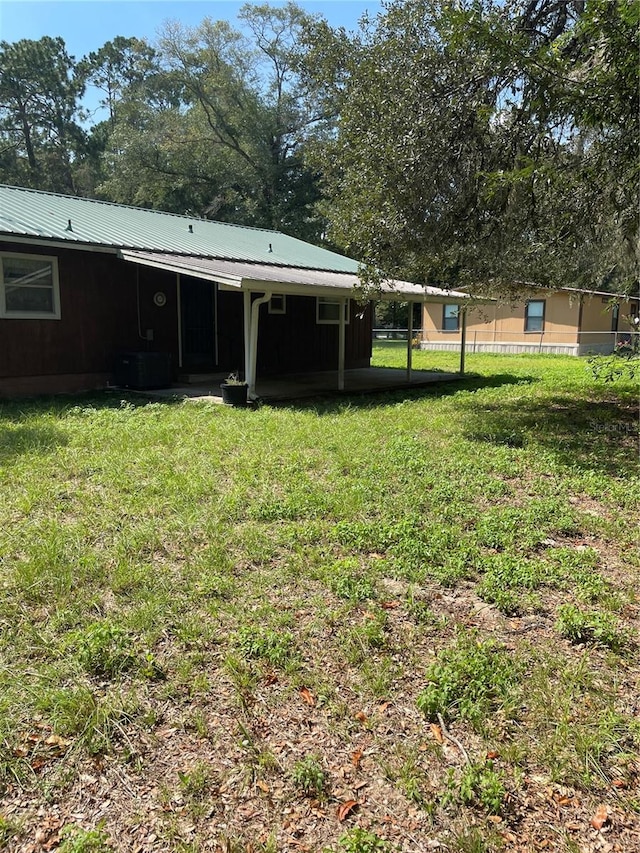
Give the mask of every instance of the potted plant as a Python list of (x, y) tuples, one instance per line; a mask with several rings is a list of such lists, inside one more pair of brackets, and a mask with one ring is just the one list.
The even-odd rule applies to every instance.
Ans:
[(237, 373), (232, 373), (222, 382), (220, 386), (222, 393), (223, 403), (238, 407), (247, 407), (247, 398), (248, 386), (246, 382), (240, 379)]

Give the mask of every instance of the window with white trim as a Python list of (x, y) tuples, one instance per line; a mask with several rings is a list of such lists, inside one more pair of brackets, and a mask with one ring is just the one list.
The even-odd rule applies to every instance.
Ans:
[(279, 314), (281, 315), (286, 314), (286, 295), (282, 294), (273, 294), (270, 298), (268, 306), (268, 314)]
[(544, 332), (545, 308), (545, 300), (528, 300), (525, 306), (525, 323), (524, 332)]
[(443, 318), (442, 325), (443, 331), (457, 331), (459, 328), (459, 304), (443, 304)]
[(53, 257), (9, 253), (0, 255), (0, 317), (18, 319), (60, 319), (59, 289), (57, 259)]
[[(340, 322), (340, 310), (341, 300), (328, 297), (317, 297), (316, 302), (316, 322), (319, 324), (329, 324), (338, 325)], [(349, 302), (347, 299), (346, 304), (346, 312), (345, 322), (349, 324)]]

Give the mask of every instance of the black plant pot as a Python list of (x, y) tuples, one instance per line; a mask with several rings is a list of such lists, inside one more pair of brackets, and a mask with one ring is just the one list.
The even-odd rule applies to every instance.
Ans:
[(220, 386), (222, 394), (223, 403), (229, 405), (237, 407), (247, 407), (247, 398), (248, 388), (247, 384), (228, 384), (223, 382)]

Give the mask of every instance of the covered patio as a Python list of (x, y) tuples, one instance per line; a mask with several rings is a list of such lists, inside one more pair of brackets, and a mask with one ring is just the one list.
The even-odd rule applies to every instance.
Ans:
[[(314, 372), (268, 377), (257, 380), (255, 402), (274, 403), (328, 396), (359, 395), (398, 390), (417, 389), (440, 383), (446, 383), (463, 379), (463, 374), (437, 371), (412, 370), (409, 376), (406, 369), (378, 367), (344, 370), (344, 388), (337, 389), (335, 371)], [(226, 378), (225, 374), (212, 374), (206, 377), (198, 377), (196, 382), (143, 393), (156, 398), (207, 401), (222, 404), (220, 383)]]
[[(120, 257), (131, 263), (163, 270), (176, 276), (176, 285), (179, 293), (182, 277), (187, 276), (214, 283), (219, 292), (235, 292), (243, 296), (244, 379), (248, 387), (248, 397), (250, 401), (296, 399), (334, 393), (361, 393), (422, 386), (463, 376), (465, 368), (465, 338), (467, 305), (473, 300), (468, 294), (394, 279), (384, 280), (374, 296), (377, 300), (409, 302), (409, 314), (405, 369), (362, 367), (351, 369), (346, 364), (345, 356), (349, 301), (358, 294), (359, 282), (356, 262), (353, 272), (238, 261), (132, 250), (121, 250)], [(258, 354), (261, 306), (269, 307), (274, 296), (282, 300), (294, 295), (324, 299), (335, 309), (334, 322), (338, 329), (335, 370), (287, 373), (283, 376), (260, 376)], [(462, 333), (459, 373), (443, 373), (414, 370), (412, 362), (413, 341), (412, 306), (416, 303), (455, 303), (460, 311)], [(180, 386), (169, 389), (161, 396), (181, 396), (185, 398), (219, 397), (219, 385), (227, 374), (196, 375)], [(179, 333), (179, 367), (182, 368), (182, 346)]]

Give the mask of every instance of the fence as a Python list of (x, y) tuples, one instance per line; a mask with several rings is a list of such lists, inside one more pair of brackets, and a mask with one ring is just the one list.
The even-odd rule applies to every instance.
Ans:
[[(373, 329), (373, 340), (399, 340), (407, 342), (408, 328), (379, 328), (377, 329)], [(414, 339), (422, 340), (423, 336), (422, 329), (414, 329), (412, 332)]]
[[(593, 353), (608, 353), (628, 349), (640, 352), (640, 332), (623, 331), (611, 332), (583, 331), (585, 332), (551, 330), (518, 334), (513, 332), (502, 332), (494, 330), (477, 330), (467, 329), (465, 352), (469, 353), (492, 352), (515, 353), (519, 352), (582, 355)], [(417, 329), (412, 332), (414, 340), (419, 341), (420, 349), (429, 350), (459, 351), (461, 346), (460, 331), (451, 331), (439, 329), (426, 331)], [(408, 328), (378, 328), (373, 330), (373, 341), (407, 341)]]

